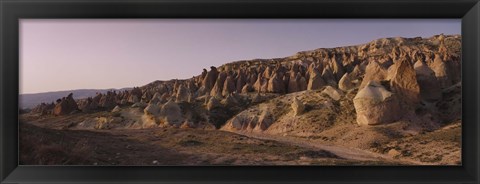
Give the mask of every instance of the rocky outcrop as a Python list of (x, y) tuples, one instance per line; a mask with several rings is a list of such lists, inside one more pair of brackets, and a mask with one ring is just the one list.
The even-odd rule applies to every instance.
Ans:
[(217, 68), (212, 66), (210, 71), (208, 72), (207, 73), (203, 81), (202, 82), (202, 86), (209, 91), (212, 89), (215, 84), (216, 81), (219, 74)]
[(291, 105), (292, 111), (293, 111), (293, 115), (296, 116), (300, 115), (304, 112), (305, 108), (304, 104), (297, 98), (295, 96)]
[(43, 115), (52, 114), (53, 108), (54, 110), (55, 104), (53, 103), (48, 104), (46, 103), (42, 103), (38, 105), (31, 110), (31, 112), (41, 114), (39, 115)]
[(268, 89), (267, 91), (271, 93), (279, 93), (281, 94), (285, 93), (285, 82), (284, 84), (283, 79), (280, 74), (276, 73), (275, 72), (268, 82)]
[(399, 102), (395, 95), (389, 91), (385, 89), (385, 87), (374, 81), (369, 81), (364, 88), (359, 91), (356, 95), (353, 100), (355, 109), (357, 114), (356, 122), (360, 125), (374, 125), (390, 123), (396, 121), (400, 119), (403, 113), (400, 106)]
[(170, 100), (161, 107), (160, 114), (162, 116), (162, 120), (165, 125), (179, 126), (183, 123), (182, 112), (180, 108), (177, 103), (176, 103), (171, 100)]
[(335, 88), (330, 86), (326, 86), (324, 90), (320, 93), (326, 95), (332, 99), (336, 101), (341, 100), (339, 99), (343, 96), (343, 92)]
[(339, 81), (338, 85), (339, 89), (346, 91), (350, 90), (350, 89), (354, 88), (354, 84), (352, 83), (352, 79), (350, 77), (349, 73), (345, 73), (341, 78)]
[(415, 106), (419, 104), (420, 100), (420, 88), (418, 84), (415, 71), (412, 65), (409, 61), (405, 60), (399, 60), (393, 65), (389, 68), (388, 78), (390, 81), (390, 87), (394, 93), (398, 96), (405, 105), (405, 108), (409, 108), (413, 110)]
[(232, 77), (230, 76), (228, 76), (224, 82), (222, 93), (222, 96), (226, 97), (227, 96), (235, 91), (236, 91), (236, 86), (234, 82)]
[(223, 89), (227, 75), (225, 72), (221, 72), (218, 77), (213, 88), (210, 93), (210, 96), (215, 96), (221, 98), (222, 96)]
[(187, 88), (182, 85), (180, 85), (177, 91), (176, 97), (176, 101), (179, 102), (188, 102), (189, 100), (190, 93)]
[(221, 104), (219, 100), (215, 97), (211, 97), (208, 101), (207, 106), (206, 106), (209, 111), (213, 110), (213, 109), (221, 107)]
[(64, 115), (69, 114), (79, 109), (77, 104), (73, 98), (73, 94), (71, 93), (66, 97), (61, 98), (63, 99), (58, 99), (56, 104), (53, 110), (53, 114), (56, 115)]
[(362, 83), (360, 85), (359, 89), (361, 89), (367, 85), (369, 81), (374, 81), (378, 82), (378, 83), (387, 78), (387, 69), (386, 69), (381, 66), (375, 61), (371, 61), (366, 67), (365, 72)]
[(439, 83), (437, 81), (434, 71), (427, 66), (423, 61), (419, 60), (414, 64), (414, 68), (416, 73), (417, 81), (420, 87), (420, 94), (422, 99), (429, 100), (437, 100), (441, 98), (442, 94)]
[(323, 79), (318, 70), (314, 68), (314, 69), (311, 70), (310, 74), (310, 78), (308, 83), (307, 90), (314, 90), (319, 89), (324, 86), (326, 85), (326, 83)]
[(433, 62), (431, 65), (431, 67), (434, 72), (438, 82), (439, 82), (441, 88), (445, 88), (451, 86), (451, 81), (448, 77), (448, 68), (446, 64), (443, 59), (440, 55), (436, 54)]

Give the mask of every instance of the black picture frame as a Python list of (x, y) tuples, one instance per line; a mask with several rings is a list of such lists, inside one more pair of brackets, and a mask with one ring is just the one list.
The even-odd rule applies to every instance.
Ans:
[[(298, 1), (262, 0), (255, 1), (251, 0), (236, 1), (230, 0), (186, 0), (182, 1), (164, 0), (105, 0), (101, 1), (97, 0), (0, 0), (0, 54), (1, 58), (0, 67), (0, 183), (7, 183), (479, 183), (479, 151), (479, 101), (480, 23), (480, 3), (476, 0), (324, 0), (302, 0)], [(270, 166), (169, 166), (161, 167), (137, 166), (18, 166), (18, 124), (19, 20), (23, 18), (291, 18), (300, 18), (462, 18), (462, 107), (463, 111), (462, 146), (462, 166), (297, 166), (286, 167)]]

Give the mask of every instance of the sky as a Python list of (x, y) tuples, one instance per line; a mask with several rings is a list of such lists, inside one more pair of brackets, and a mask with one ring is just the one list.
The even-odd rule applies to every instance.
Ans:
[(261, 58), (274, 58), (290, 56), (300, 51), (361, 44), (380, 38), (389, 37), (429, 37), (439, 34), (461, 34), (461, 19), (109, 19), (21, 19), (20, 24), (20, 94), (79, 89), (103, 89), (141, 86), (156, 80), (185, 79), (201, 74), (203, 67), (209, 70), (209, 66), (217, 66), (234, 61)]

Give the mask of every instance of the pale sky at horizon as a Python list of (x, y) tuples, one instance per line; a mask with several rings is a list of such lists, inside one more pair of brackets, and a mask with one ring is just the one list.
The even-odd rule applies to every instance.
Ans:
[(213, 19), (209, 20), (197, 19), (88, 19), (21, 19), (20, 24), (20, 94), (79, 89), (102, 89), (141, 86), (156, 80), (184, 79), (199, 75), (203, 69), (234, 61), (261, 58), (274, 58), (290, 56), (300, 51), (361, 44), (380, 38), (389, 37), (428, 37), (439, 34), (461, 34), (461, 19), (309, 19), (269, 19)]

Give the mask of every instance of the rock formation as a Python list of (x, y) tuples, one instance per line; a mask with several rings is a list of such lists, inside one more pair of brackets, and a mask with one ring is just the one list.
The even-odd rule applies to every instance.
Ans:
[(374, 125), (390, 123), (400, 119), (403, 112), (400, 107), (399, 101), (394, 94), (387, 90), (383, 86), (378, 83), (374, 81), (369, 81), (366, 86), (357, 93), (353, 100), (355, 109), (357, 113), (357, 123), (360, 125)]
[(69, 114), (77, 110), (78, 110), (78, 106), (74, 99), (73, 100), (73, 95), (71, 92), (67, 97), (63, 97), (62, 99), (57, 100), (57, 104), (55, 106), (53, 110), (53, 114), (56, 115), (64, 115)]
[(299, 100), (298, 100), (295, 96), (291, 105), (293, 112), (294, 116), (297, 116), (302, 114), (305, 108), (304, 104)]

